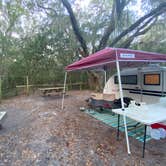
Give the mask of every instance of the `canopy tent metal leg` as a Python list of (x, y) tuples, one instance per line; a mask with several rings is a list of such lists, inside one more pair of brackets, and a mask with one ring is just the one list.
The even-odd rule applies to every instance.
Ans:
[(63, 111), (64, 107), (64, 99), (66, 87), (67, 76), (67, 72), (65, 72), (64, 84), (63, 89), (62, 103), (61, 107)]
[(107, 74), (105, 70), (104, 71), (104, 85), (106, 85), (107, 79)]
[[(121, 81), (120, 70), (118, 58), (117, 54), (117, 50), (116, 52), (116, 64), (118, 77), (118, 81), (120, 94), (122, 109), (122, 111), (125, 111), (124, 103), (123, 96), (122, 86)], [(127, 126), (126, 121), (126, 117), (127, 116), (123, 115), (123, 118), (125, 130), (125, 134), (126, 138), (127, 148), (128, 154), (131, 154), (130, 149), (128, 135)]]

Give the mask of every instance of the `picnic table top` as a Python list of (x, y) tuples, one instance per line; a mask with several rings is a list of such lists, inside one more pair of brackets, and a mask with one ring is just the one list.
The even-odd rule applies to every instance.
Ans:
[(50, 87), (46, 88), (40, 88), (38, 89), (42, 91), (53, 90), (57, 90), (64, 89), (64, 87)]

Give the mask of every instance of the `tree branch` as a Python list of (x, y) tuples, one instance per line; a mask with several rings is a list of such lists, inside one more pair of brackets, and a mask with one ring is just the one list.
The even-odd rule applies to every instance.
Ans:
[(76, 37), (80, 43), (81, 46), (84, 52), (84, 56), (87, 56), (89, 54), (88, 51), (88, 50), (85, 39), (84, 39), (80, 30), (80, 27), (79, 27), (75, 16), (71, 7), (70, 3), (66, 0), (61, 0), (63, 4), (67, 10), (68, 11), (72, 26)]
[(103, 49), (106, 45), (110, 35), (114, 30), (115, 28), (115, 14), (114, 16), (116, 5), (115, 4), (115, 0), (112, 8), (111, 17), (111, 18), (110, 22), (104, 33), (103, 37), (101, 39), (98, 47), (97, 50), (99, 50)]
[[(148, 19), (144, 24), (139, 27), (138, 28), (136, 32), (136, 33), (140, 31), (146, 27), (147, 25), (148, 27), (148, 23), (149, 25), (152, 21), (152, 24), (150, 25), (154, 25), (153, 24), (157, 19), (154, 17), (152, 17)], [(155, 20), (155, 21), (154, 22), (154, 20)]]
[(111, 34), (115, 29), (116, 20), (119, 20), (120, 19), (125, 6), (126, 6), (127, 2), (128, 4), (130, 0), (129, 1), (123, 0), (114, 0), (112, 9), (110, 22), (104, 33), (104, 34), (100, 41), (98, 48), (98, 50), (100, 50), (106, 47), (108, 40)]
[[(124, 42), (119, 46), (122, 48), (128, 48), (135, 38), (141, 35), (143, 35), (148, 31), (151, 29), (151, 28), (155, 23), (157, 19), (155, 17), (155, 21), (153, 18), (154, 21), (147, 27), (146, 26), (148, 25), (144, 24), (144, 27), (143, 25), (141, 29), (140, 27), (137, 31)], [(143, 28), (145, 27), (146, 27), (146, 28), (142, 30), (142, 29)]]
[(116, 26), (116, 20), (119, 20), (121, 18), (123, 10), (124, 10), (124, 7), (132, 0), (114, 0), (113, 6), (112, 9), (110, 22), (104, 33), (103, 37), (101, 39), (97, 50), (100, 50), (106, 47), (107, 43), (112, 32), (115, 30)]
[[(45, 10), (49, 10), (53, 12), (56, 16), (58, 15), (56, 11), (52, 8), (50, 7), (46, 7), (41, 5), (37, 2), (36, 2), (38, 7), (44, 9)], [(48, 13), (47, 12), (47, 14), (48, 14)]]
[(128, 28), (125, 30), (111, 42), (110, 46), (113, 46), (126, 35), (134, 30), (142, 24), (142, 22), (143, 22), (149, 18), (152, 17), (154, 17), (152, 18), (156, 17), (161, 14), (165, 12), (166, 10), (166, 2), (162, 3), (156, 8), (152, 10), (150, 10), (152, 11), (142, 17), (134, 23)]

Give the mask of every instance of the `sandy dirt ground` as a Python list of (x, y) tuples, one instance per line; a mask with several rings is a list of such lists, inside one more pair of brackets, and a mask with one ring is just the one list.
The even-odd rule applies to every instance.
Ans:
[(61, 98), (54, 96), (43, 97), (37, 94), (29, 96), (21, 96), (6, 100), (3, 101), (0, 105), (0, 111), (7, 111), (8, 116), (3, 125), (3, 129), (0, 132), (0, 166), (12, 165), (13, 166), (22, 166), (26, 165), (45, 166), (49, 165), (56, 166), (123, 166), (145, 165), (148, 166), (166, 165), (166, 139), (157, 141), (153, 140), (149, 141), (146, 145), (145, 158), (141, 158), (142, 152), (142, 144), (133, 138), (129, 137), (132, 154), (129, 156), (126, 151), (126, 147), (124, 133), (120, 133), (120, 140), (116, 141), (116, 132), (115, 128), (107, 126), (83, 112), (79, 111), (79, 107), (86, 106), (85, 98), (86, 100), (90, 94), (90, 91), (70, 91), (65, 100), (65, 109), (61, 111)]

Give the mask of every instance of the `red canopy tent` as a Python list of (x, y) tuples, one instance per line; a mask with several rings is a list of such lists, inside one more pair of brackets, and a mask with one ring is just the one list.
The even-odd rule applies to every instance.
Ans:
[[(133, 62), (141, 62), (145, 63), (150, 62), (166, 62), (166, 54), (162, 54), (135, 50), (119, 48), (106, 48), (102, 50), (90, 55), (89, 56), (78, 61), (73, 63), (73, 64), (68, 65), (65, 69), (68, 71), (80, 70), (87, 69), (91, 69), (101, 67), (108, 65), (108, 64), (113, 65), (113, 62), (116, 62), (117, 59), (120, 63), (123, 62), (123, 66), (130, 64), (133, 64)], [(124, 63), (125, 62), (127, 63)]]
[[(107, 67), (111, 68), (116, 67), (118, 76), (119, 87), (121, 99), (122, 110), (124, 110), (125, 112), (123, 97), (122, 85), (121, 84), (120, 70), (119, 63), (121, 67), (128, 66), (136, 66), (148, 63), (155, 62), (166, 62), (166, 54), (163, 54), (150, 52), (135, 50), (119, 48), (106, 48), (102, 50), (90, 55), (89, 56), (71, 64), (66, 67), (65, 70), (66, 70), (64, 82), (64, 91), (65, 93), (65, 88), (67, 76), (67, 72), (79, 70), (90, 70), (98, 68), (103, 68)], [(128, 153), (130, 154), (130, 151), (128, 137), (126, 122), (126, 118), (124, 115), (124, 121), (126, 138), (127, 146)], [(63, 110), (64, 100), (64, 96), (63, 94), (62, 104), (62, 108)]]

